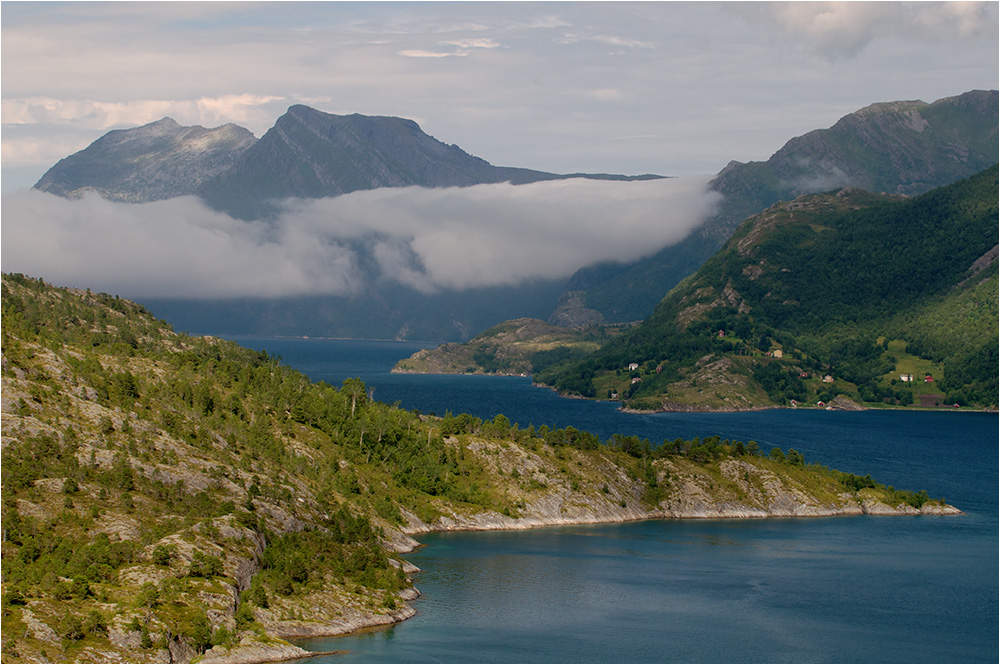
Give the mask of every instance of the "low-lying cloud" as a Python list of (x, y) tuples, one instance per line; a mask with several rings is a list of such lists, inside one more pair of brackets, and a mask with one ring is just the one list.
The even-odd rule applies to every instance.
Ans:
[(279, 297), (314, 294), (350, 295), (359, 293), (369, 281), (396, 282), (424, 292), (517, 284), (527, 280), (565, 278), (584, 265), (602, 261), (633, 261), (683, 239), (714, 210), (720, 195), (707, 191), (708, 177), (631, 182), (599, 181), (576, 179), (521, 185), (500, 184), (448, 189), (396, 188), (358, 192), (330, 199), (288, 200), (274, 222), (244, 222), (207, 208), (198, 198), (186, 197), (145, 204), (112, 203), (93, 195), (71, 201), (33, 190), (3, 196), (2, 269), (43, 278), (57, 284), (89, 288), (133, 298), (182, 298)]

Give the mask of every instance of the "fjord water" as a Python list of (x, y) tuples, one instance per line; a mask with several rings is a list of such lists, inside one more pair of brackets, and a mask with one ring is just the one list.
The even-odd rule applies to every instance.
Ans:
[(419, 539), (425, 546), (405, 557), (423, 570), (415, 580), (423, 596), (413, 603), (418, 615), (394, 627), (302, 643), (310, 650), (348, 650), (348, 654), (315, 658), (314, 662), (998, 662), (998, 421), (996, 413), (782, 410), (731, 414), (623, 414), (613, 404), (563, 399), (521, 377), (390, 375), (394, 362), (427, 345), (412, 343), (234, 338), (250, 348), (263, 348), (315, 379), (335, 385), (350, 377), (361, 377), (379, 400), (426, 413), (467, 412), (488, 419), (500, 412), (523, 425), (575, 426), (608, 437), (611, 433), (636, 434), (659, 444), (665, 439), (712, 435), (799, 450), (811, 462), (871, 476), (884, 483), (945, 498), (966, 514), (948, 517), (862, 517), (810, 519), (649, 521), (625, 524), (556, 527), (517, 532), (427, 534)]

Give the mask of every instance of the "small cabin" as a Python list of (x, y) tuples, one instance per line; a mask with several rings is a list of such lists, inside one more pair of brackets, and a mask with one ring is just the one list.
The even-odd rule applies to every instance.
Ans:
[(631, 363), (627, 366), (629, 371), (633, 371), (638, 370), (640, 364), (636, 363)]

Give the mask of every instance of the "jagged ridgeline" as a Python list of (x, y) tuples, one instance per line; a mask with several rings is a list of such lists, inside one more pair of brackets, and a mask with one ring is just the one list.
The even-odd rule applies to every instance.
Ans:
[(996, 407), (998, 390), (997, 166), (980, 174), (914, 198), (846, 189), (784, 201), (745, 221), (717, 254), (667, 295), (650, 318), (583, 359), (539, 372), (535, 378), (567, 392), (600, 398), (616, 396), (636, 409), (745, 409), (793, 402), (828, 402), (842, 395), (856, 402), (897, 405)]
[(463, 414), (433, 418), (372, 401), (364, 384), (355, 378), (338, 387), (313, 382), (273, 357), (220, 339), (180, 336), (136, 303), (103, 294), (59, 288), (19, 275), (2, 276), (2, 511), (3, 662), (271, 661), (303, 654), (282, 638), (335, 634), (411, 616), (412, 568), (398, 556), (416, 544), (409, 535), (443, 529), (523, 528), (547, 524), (628, 520), (652, 517), (751, 517), (882, 513), (957, 512), (923, 492), (898, 491), (861, 476), (808, 465), (796, 451), (759, 451), (755, 443), (709, 437), (656, 443), (619, 435), (604, 443), (587, 432), (516, 426), (500, 414), (489, 422)]

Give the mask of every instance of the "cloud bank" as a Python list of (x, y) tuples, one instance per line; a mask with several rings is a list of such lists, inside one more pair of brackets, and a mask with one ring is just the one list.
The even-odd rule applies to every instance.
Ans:
[(369, 281), (394, 282), (425, 292), (518, 284), (527, 280), (564, 278), (594, 261), (633, 261), (683, 239), (715, 210), (720, 195), (707, 190), (708, 177), (632, 182), (597, 181), (576, 179), (521, 185), (500, 184), (448, 189), (388, 188), (317, 200), (289, 200), (276, 222), (245, 222), (211, 210), (194, 196), (143, 204), (113, 203), (92, 195), (71, 201), (33, 190), (3, 196), (3, 227), (2, 270), (41, 277), (53, 283), (109, 292), (132, 298), (188, 298), (283, 297), (312, 294), (350, 295), (359, 293)]

